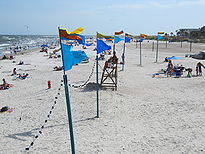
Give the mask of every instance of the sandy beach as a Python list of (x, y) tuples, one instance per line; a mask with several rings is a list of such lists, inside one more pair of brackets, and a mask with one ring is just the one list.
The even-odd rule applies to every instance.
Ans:
[[(180, 42), (174, 42), (168, 43), (168, 48), (165, 47), (165, 42), (160, 41), (159, 48), (159, 59), (157, 64), (155, 60), (156, 43), (155, 46), (155, 51), (152, 51), (152, 41), (147, 42), (146, 39), (142, 44), (142, 66), (139, 65), (139, 43), (137, 49), (135, 42), (126, 44), (125, 65), (124, 71), (121, 71), (121, 65), (118, 65), (118, 90), (114, 91), (110, 89), (104, 90), (100, 90), (100, 118), (96, 118), (96, 91), (88, 87), (80, 88), (69, 88), (72, 109), (76, 151), (77, 154), (205, 154), (205, 107), (204, 102), (205, 98), (204, 91), (205, 76), (186, 78), (187, 71), (181, 78), (167, 77), (165, 76), (153, 78), (152, 74), (167, 68), (167, 63), (163, 61), (165, 57), (177, 56), (183, 58), (179, 60), (173, 60), (174, 65), (182, 65), (187, 68), (192, 68), (195, 75), (195, 65), (199, 62), (205, 64), (204, 60), (198, 60), (190, 58), (185, 58), (185, 54), (190, 54), (197, 53), (205, 49), (205, 44), (192, 43), (192, 52), (190, 52), (189, 43), (183, 43), (183, 48), (180, 47)], [(16, 55), (14, 60), (0, 60), (0, 79), (5, 78), (7, 82), (13, 85), (10, 89), (4, 90), (0, 90), (0, 107), (7, 106), (15, 109), (10, 113), (0, 113), (0, 154), (26, 153), (45, 154), (49, 153), (56, 154), (67, 154), (71, 152), (67, 112), (63, 85), (58, 96), (58, 90), (64, 75), (62, 71), (53, 71), (53, 67), (62, 65), (61, 58), (53, 59), (49, 59), (46, 53), (37, 51)], [(67, 71), (70, 84), (79, 85), (84, 83), (90, 74), (95, 61), (96, 51), (92, 51), (96, 46), (91, 46), (84, 50), (90, 58), (90, 62), (73, 66), (72, 70)], [(42, 134), (35, 140), (34, 144), (29, 151), (25, 150), (30, 144), (38, 133), (54, 103), (56, 101), (52, 114), (42, 130)], [(17, 68), (17, 73), (29, 73), (29, 77), (24, 80), (17, 79), (13, 81), (12, 72), (13, 68)], [(123, 44), (119, 42), (116, 46), (117, 55), (120, 61), (122, 52)], [(95, 73), (95, 69), (89, 83), (96, 82)], [(27, 65), (16, 65), (22, 59)], [(47, 82), (51, 80), (51, 89), (47, 89)], [(102, 71), (99, 67), (99, 79), (101, 79)], [(100, 65), (104, 66), (105, 61), (99, 61)], [(82, 48), (74, 47), (74, 51)], [(108, 59), (109, 55), (104, 57)], [(49, 52), (54, 51), (50, 49)]]

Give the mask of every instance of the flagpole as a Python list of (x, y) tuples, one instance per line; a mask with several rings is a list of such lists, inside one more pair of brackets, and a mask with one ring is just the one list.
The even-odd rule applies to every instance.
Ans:
[[(64, 81), (65, 92), (66, 98), (67, 110), (69, 123), (70, 137), (71, 146), (72, 154), (75, 154), (75, 148), (74, 135), (72, 122), (72, 118), (71, 107), (69, 93), (68, 85), (67, 74), (66, 76), (65, 71), (63, 68), (63, 75), (64, 73), (63, 77)], [(63, 63), (63, 57), (62, 46), (60, 34), (60, 29), (58, 26), (59, 34), (61, 48), (62, 60)]]
[(192, 50), (192, 39), (190, 42), (190, 53)]
[(136, 40), (136, 49), (137, 47), (137, 38)]
[(124, 70), (125, 60), (125, 38), (124, 40), (123, 51), (122, 57), (123, 67), (122, 65), (122, 70)]
[(115, 48), (115, 43), (114, 41), (113, 48), (113, 55), (116, 55)]
[[(96, 55), (96, 92), (97, 106), (97, 116), (95, 117), (99, 118), (99, 83), (98, 79), (99, 81), (98, 76), (98, 52)], [(97, 41), (97, 37), (96, 35), (96, 39)], [(97, 50), (97, 47), (96, 48)]]
[(158, 60), (158, 42), (159, 42), (157, 37), (157, 41), (156, 54), (156, 64)]
[(141, 40), (140, 42), (140, 66), (142, 66), (142, 59), (141, 46)]
[(154, 42), (153, 40), (152, 47), (152, 51), (154, 51)]

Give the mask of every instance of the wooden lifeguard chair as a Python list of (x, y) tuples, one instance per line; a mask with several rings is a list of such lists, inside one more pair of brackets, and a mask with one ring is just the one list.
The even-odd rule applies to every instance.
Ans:
[(117, 71), (118, 57), (117, 59), (116, 55), (114, 55), (107, 61), (106, 61), (104, 66), (102, 75), (101, 80), (100, 86), (103, 88), (103, 87), (108, 88), (114, 88), (112, 89), (117, 90)]

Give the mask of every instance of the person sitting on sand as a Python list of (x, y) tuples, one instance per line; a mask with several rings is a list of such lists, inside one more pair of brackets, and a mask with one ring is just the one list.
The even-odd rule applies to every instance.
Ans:
[(61, 71), (63, 68), (63, 66), (55, 66), (54, 69), (54, 71)]
[(19, 64), (17, 65), (23, 65), (24, 63), (24, 62), (20, 60)]
[(188, 71), (187, 77), (192, 77), (192, 68), (189, 68), (185, 70)]
[(167, 62), (168, 62), (168, 60), (166, 56), (164, 61)]
[(0, 85), (0, 90), (8, 89), (9, 87), (9, 85), (4, 78), (3, 80), (2, 78), (3, 84)]
[(27, 73), (22, 75), (20, 74), (19, 74), (18, 78), (22, 79), (22, 80), (26, 78), (29, 74)]
[(11, 76), (17, 75), (16, 68), (15, 69), (14, 67), (13, 72)]

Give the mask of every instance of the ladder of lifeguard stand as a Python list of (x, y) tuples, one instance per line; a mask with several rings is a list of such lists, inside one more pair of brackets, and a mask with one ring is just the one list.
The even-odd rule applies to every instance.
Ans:
[[(101, 83), (100, 84), (103, 89), (103, 87), (108, 88), (114, 88), (112, 89), (117, 90), (117, 62), (118, 64), (117, 60), (112, 67), (108, 67), (107, 68), (106, 63), (105, 61), (105, 66), (104, 66), (102, 75), (101, 79)], [(107, 80), (111, 79), (110, 80), (110, 81)]]

